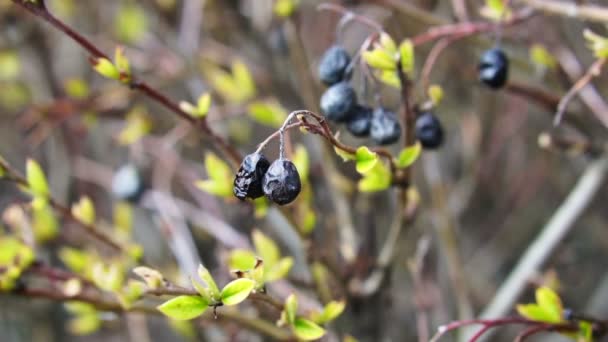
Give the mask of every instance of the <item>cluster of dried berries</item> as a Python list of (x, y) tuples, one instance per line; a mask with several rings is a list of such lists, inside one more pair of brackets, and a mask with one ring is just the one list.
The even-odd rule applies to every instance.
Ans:
[(393, 144), (399, 140), (401, 133), (401, 126), (395, 113), (381, 107), (374, 109), (358, 103), (356, 93), (350, 82), (351, 70), (350, 71), (351, 58), (346, 50), (338, 45), (334, 45), (325, 52), (320, 61), (318, 70), (319, 78), (328, 88), (321, 97), (320, 102), (321, 111), (330, 120), (340, 123), (345, 123), (347, 130), (355, 137), (369, 137), (376, 143), (380, 145)]
[(242, 200), (246, 198), (256, 199), (264, 195), (270, 200), (280, 205), (284, 205), (292, 202), (297, 197), (301, 190), (301, 183), (299, 174), (294, 164), (287, 159), (281, 158), (270, 164), (267, 158), (259, 152), (255, 152), (246, 156), (241, 164), (234, 181), (234, 195), (238, 198)]

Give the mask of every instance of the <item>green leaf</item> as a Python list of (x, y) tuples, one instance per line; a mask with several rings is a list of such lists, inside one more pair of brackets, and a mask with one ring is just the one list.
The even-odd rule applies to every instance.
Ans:
[(208, 306), (207, 300), (199, 296), (184, 296), (179, 296), (168, 301), (157, 307), (157, 309), (170, 318), (177, 320), (189, 320), (198, 317), (204, 313)]
[(296, 336), (300, 339), (306, 341), (310, 341), (319, 339), (325, 335), (325, 330), (312, 321), (301, 318), (296, 318), (296, 319), (293, 325), (293, 329)]
[(237, 60), (232, 63), (232, 72), (235, 83), (242, 95), (244, 99), (248, 100), (254, 97), (256, 93), (256, 89), (254, 81), (252, 75), (244, 62)]
[(415, 145), (404, 148), (400, 153), (396, 161), (395, 162), (398, 168), (406, 168), (410, 166), (417, 160), (421, 153), (422, 147), (420, 143), (417, 141)]
[(121, 81), (127, 83), (131, 80), (130, 67), (129, 61), (124, 53), (124, 49), (120, 46), (115, 48), (115, 58), (114, 63), (120, 74)]
[(388, 188), (391, 184), (391, 172), (382, 162), (378, 162), (372, 169), (365, 174), (363, 178), (359, 181), (358, 186), (359, 191), (364, 192), (375, 192), (384, 190)]
[(371, 151), (366, 146), (362, 146), (357, 149), (355, 157), (356, 157), (356, 169), (358, 173), (364, 174), (370, 171), (378, 162), (378, 157), (376, 153)]
[(215, 281), (207, 268), (206, 269), (203, 265), (199, 265), (198, 270), (198, 274), (201, 280), (203, 280), (206, 284), (207, 285), (209, 290), (209, 294), (212, 300), (218, 300), (221, 298), (219, 289)]
[(91, 62), (95, 71), (96, 71), (101, 75), (107, 78), (115, 80), (120, 80), (120, 72), (112, 62), (106, 58), (91, 58)]
[(562, 322), (563, 314), (563, 308), (561, 300), (557, 294), (553, 290), (548, 287), (541, 287), (537, 289), (535, 294), (537, 303), (545, 312), (549, 320), (546, 322), (557, 323)]
[(148, 21), (145, 13), (142, 8), (133, 4), (124, 4), (119, 10), (115, 18), (114, 26), (116, 35), (123, 41), (130, 43), (135, 42), (142, 39), (148, 30)]
[(252, 237), (255, 248), (257, 253), (261, 258), (264, 262), (267, 268), (270, 268), (276, 264), (279, 260), (281, 256), (279, 248), (274, 241), (265, 235), (260, 231), (258, 229), (254, 229), (252, 233)]
[(255, 288), (256, 290), (260, 290), (264, 288), (266, 275), (265, 272), (265, 268), (263, 260), (259, 259), (256, 259), (256, 264), (251, 272), (251, 276), (249, 277), (256, 283)]
[(536, 65), (540, 66), (544, 68), (553, 69), (557, 66), (557, 62), (555, 58), (543, 45), (539, 44), (533, 44), (530, 48), (529, 53), (531, 61)]
[(249, 270), (253, 269), (256, 263), (256, 258), (254, 253), (250, 251), (241, 249), (236, 249), (231, 251), (228, 262), (229, 266), (232, 270)]
[(197, 181), (195, 185), (204, 191), (222, 197), (230, 197), (233, 195), (232, 184), (232, 173), (230, 167), (213, 153), (210, 152), (205, 155), (205, 166), (209, 179), (201, 181)]
[(28, 159), (26, 165), (26, 176), (30, 190), (36, 196), (47, 198), (49, 194), (49, 188), (47, 180), (45, 175), (41, 167), (36, 161), (32, 159)]
[(77, 78), (72, 78), (65, 81), (64, 86), (66, 93), (71, 97), (75, 99), (83, 99), (90, 95), (90, 90), (88, 84), (84, 80)]
[(304, 145), (298, 144), (295, 149), (292, 159), (292, 161), (296, 167), (300, 176), (301, 181), (305, 184), (308, 180), (310, 164), (308, 152)]
[(97, 331), (101, 326), (101, 321), (97, 314), (91, 314), (89, 315), (82, 315), (72, 319), (68, 323), (67, 328), (72, 335), (77, 335), (82, 336), (91, 334)]
[(261, 124), (269, 126), (275, 128), (280, 128), (287, 116), (287, 111), (276, 100), (272, 99), (271, 100), (259, 101), (255, 101), (248, 105), (248, 112), (251, 117), (257, 122)]
[(344, 162), (349, 161), (356, 160), (356, 155), (345, 151), (336, 147), (334, 147), (334, 150), (337, 155), (341, 157)]
[(402, 71), (407, 74), (411, 74), (414, 70), (415, 66), (414, 46), (410, 39), (405, 39), (407, 40), (402, 41), (399, 47), (400, 60), (401, 66)]
[(342, 314), (344, 310), (346, 305), (346, 301), (332, 301), (327, 303), (324, 308), (322, 312), (317, 314), (312, 315), (311, 318), (315, 323), (319, 324), (323, 324), (332, 321)]
[(95, 208), (90, 198), (86, 196), (83, 196), (78, 203), (74, 204), (71, 209), (72, 215), (80, 221), (88, 225), (91, 225), (95, 223), (96, 217)]
[(21, 71), (21, 62), (17, 53), (9, 50), (10, 51), (0, 51), (0, 80), (5, 81), (12, 80), (17, 78)]
[(377, 73), (377, 76), (380, 80), (381, 81), (387, 85), (397, 88), (401, 88), (401, 81), (396, 71), (392, 70), (380, 70), (380, 71), (381, 72)]
[(61, 261), (72, 271), (77, 274), (82, 274), (85, 270), (90, 264), (91, 259), (90, 255), (83, 251), (73, 248), (68, 247), (64, 247), (60, 249), (58, 254)]
[(383, 50), (387, 52), (389, 54), (395, 54), (397, 51), (397, 47), (393, 39), (386, 32), (382, 32), (380, 35), (379, 39), (379, 43)]
[(480, 14), (485, 17), (491, 20), (495, 21), (499, 21), (504, 19), (508, 19), (511, 13), (505, 4), (506, 0), (485, 0), (485, 6), (481, 9)]
[(290, 325), (294, 325), (295, 323), (297, 313), (297, 309), (298, 305), (297, 298), (295, 294), (291, 294), (286, 298), (285, 305), (285, 309), (284, 309), (286, 316), (286, 320)]
[(119, 143), (123, 145), (130, 145), (138, 141), (149, 133), (152, 127), (152, 124), (147, 111), (143, 106), (135, 106), (127, 115), (125, 125), (119, 134), (118, 139)]
[(208, 93), (204, 93), (198, 98), (197, 103), (197, 113), (198, 117), (202, 117), (206, 116), (209, 111), (212, 102), (211, 95)]
[(255, 284), (253, 280), (245, 278), (241, 278), (233, 281), (227, 284), (222, 290), (220, 294), (221, 300), (223, 304), (229, 306), (238, 304), (246, 299), (254, 288)]
[(520, 315), (531, 320), (542, 322), (546, 322), (549, 318), (544, 311), (539, 305), (535, 304), (520, 304), (515, 307)]
[(151, 289), (157, 289), (164, 286), (165, 281), (163, 275), (158, 270), (143, 266), (133, 268), (133, 273), (134, 273), (145, 281), (146, 285)]
[(275, 2), (274, 9), (274, 14), (281, 18), (285, 18), (290, 17), (297, 8), (298, 4), (298, 0), (278, 0)]
[(265, 273), (265, 281), (270, 282), (285, 278), (291, 269), (294, 263), (293, 257), (286, 257), (281, 259), (280, 259), (278, 263), (271, 267), (267, 267)]
[(43, 243), (53, 239), (57, 236), (59, 229), (59, 224), (58, 220), (55, 215), (53, 209), (46, 203), (41, 206), (32, 206), (33, 211), (32, 214), (32, 228), (36, 241), (40, 243)]
[(443, 88), (439, 85), (434, 84), (429, 87), (427, 91), (427, 95), (433, 104), (434, 106), (438, 106), (443, 98), (444, 94)]
[(589, 29), (585, 29), (583, 33), (584, 37), (587, 41), (589, 47), (597, 58), (608, 58), (608, 38), (607, 38), (595, 33)]
[(371, 67), (375, 69), (386, 70), (392, 71), (396, 70), (396, 63), (394, 57), (390, 53), (380, 48), (369, 51), (364, 51), (362, 54), (364, 61)]
[(92, 275), (94, 283), (100, 288), (104, 290), (113, 292), (118, 290), (124, 285), (125, 275), (122, 268), (120, 264), (116, 263), (112, 263), (106, 264), (102, 262), (96, 262), (92, 267)]

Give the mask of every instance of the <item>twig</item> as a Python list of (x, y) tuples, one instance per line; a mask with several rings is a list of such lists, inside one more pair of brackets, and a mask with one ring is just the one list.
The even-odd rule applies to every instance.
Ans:
[[(596, 60), (589, 68), (585, 74), (573, 85), (560, 101), (557, 107), (557, 111), (553, 122), (554, 126), (558, 126), (561, 122), (564, 114), (568, 105), (573, 98), (596, 77), (600, 75), (602, 67), (605, 65), (608, 60), (607, 58), (602, 58)], [(608, 113), (598, 112), (593, 111), (597, 117), (602, 123), (602, 124), (608, 128)]]
[(608, 7), (589, 4), (578, 4), (575, 2), (568, 2), (552, 0), (520, 0), (520, 2), (525, 4), (530, 7), (537, 9), (550, 14), (591, 21), (608, 23)]
[(481, 314), (481, 318), (499, 317), (509, 312), (516, 301), (525, 288), (531, 278), (552, 254), (561, 242), (573, 227), (576, 221), (591, 202), (595, 194), (599, 191), (608, 171), (608, 159), (604, 157), (590, 164), (573, 189), (543, 229), (539, 236), (530, 245), (506, 280), (502, 284), (494, 298)]
[[(132, 89), (138, 90), (189, 123), (201, 129), (221, 151), (225, 153), (236, 166), (240, 163), (242, 158), (239, 152), (222, 137), (213, 131), (204, 118), (200, 120), (193, 117), (181, 109), (178, 104), (143, 81), (133, 78), (128, 85)], [(64, 33), (87, 51), (95, 58), (100, 58), (111, 59), (100, 50), (91, 42), (83, 36), (66, 25), (60, 20), (52, 15), (46, 8), (43, 1), (33, 2), (26, 2), (22, 0), (11, 0), (17, 5), (34, 15), (42, 19)]]

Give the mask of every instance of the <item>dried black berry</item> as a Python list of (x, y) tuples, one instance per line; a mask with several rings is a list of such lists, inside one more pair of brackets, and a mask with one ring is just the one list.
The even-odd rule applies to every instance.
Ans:
[(247, 197), (254, 199), (263, 196), (264, 194), (262, 187), (262, 183), (264, 176), (269, 168), (270, 164), (266, 157), (260, 153), (254, 153), (246, 156), (241, 164), (233, 183), (234, 187), (233, 191), (235, 196), (241, 200), (243, 200)]
[(381, 107), (374, 110), (371, 121), (370, 134), (373, 141), (381, 145), (386, 145), (394, 143), (399, 140), (401, 133), (401, 126), (395, 114), (387, 109)]
[(299, 195), (301, 188), (301, 183), (299, 174), (294, 164), (290, 161), (286, 159), (278, 159), (271, 164), (263, 179), (263, 190), (268, 199), (280, 205), (284, 205), (292, 202)]
[(427, 149), (434, 149), (439, 147), (443, 143), (444, 137), (443, 129), (441, 124), (438, 118), (430, 112), (424, 112), (418, 116), (415, 125), (415, 131), (416, 137), (420, 142), (423, 147)]
[(351, 59), (347, 51), (342, 46), (334, 45), (327, 50), (321, 58), (318, 69), (320, 80), (327, 85), (330, 86), (339, 82), (346, 78), (346, 71)]
[(500, 88), (504, 86), (507, 80), (508, 76), (509, 63), (506, 55), (500, 48), (493, 48), (483, 53), (478, 67), (479, 71), (479, 79), (485, 84), (494, 89)]
[(353, 136), (360, 137), (364, 137), (369, 135), (371, 124), (373, 109), (365, 106), (357, 105), (351, 112), (348, 116), (348, 120), (346, 124), (347, 129)]
[(127, 201), (136, 202), (142, 195), (145, 189), (144, 183), (137, 167), (131, 164), (126, 164), (118, 169), (112, 178), (111, 191), (116, 198)]
[(321, 98), (320, 103), (321, 111), (325, 114), (328, 119), (338, 122), (341, 122), (347, 119), (349, 112), (356, 106), (356, 94), (351, 85), (346, 82), (342, 82), (334, 85), (327, 89)]

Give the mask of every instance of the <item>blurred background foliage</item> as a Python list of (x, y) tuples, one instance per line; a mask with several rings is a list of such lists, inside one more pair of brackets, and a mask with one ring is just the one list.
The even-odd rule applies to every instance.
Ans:
[[(472, 312), (478, 312), (487, 304), (516, 261), (569, 192), (588, 160), (583, 155), (539, 148), (538, 138), (551, 124), (553, 111), (511, 91), (492, 92), (478, 85), (476, 70), (479, 53), (493, 44), (492, 33), (456, 42), (445, 51), (432, 71), (431, 82), (443, 86), (444, 98), (435, 111), (445, 125), (447, 140), (441, 151), (427, 154), (414, 166), (415, 184), (422, 196), (417, 220), (401, 234), (386, 289), (370, 298), (350, 298), (345, 316), (336, 325), (338, 332), (349, 333), (363, 341), (413, 341), (416, 337), (416, 310), (428, 310), (431, 329), (457, 317), (457, 300), (449, 277), (451, 247), (460, 253), (463, 267), (459, 279), (467, 284)], [(194, 187), (194, 181), (211, 177), (203, 164), (212, 152), (209, 141), (139, 94), (98, 76), (89, 65), (86, 53), (55, 30), (16, 8), (10, 0), (0, 0), (0, 155), (23, 170), (27, 157), (37, 159), (46, 171), (52, 193), (64, 203), (75, 203), (84, 193), (92, 199), (99, 217), (111, 221), (116, 202), (109, 193), (112, 174), (125, 164), (136, 164), (150, 188), (172, 194), (189, 208), (187, 228), (191, 228), (196, 255), (222, 279), (228, 279), (228, 251), (244, 245), (253, 228), (259, 228), (277, 240), (285, 255), (295, 257), (294, 278), (306, 278), (305, 257), (275, 210), (260, 202), (254, 207), (232, 199), (213, 196)], [(333, 43), (338, 15), (315, 10), (318, 1), (225, 0), (181, 0), (103, 1), (47, 0), (50, 10), (105, 51), (113, 51), (117, 43), (124, 46), (135, 73), (175, 99), (195, 103), (201, 93), (211, 93), (213, 102), (206, 117), (214, 128), (247, 154), (278, 127), (289, 111), (303, 108), (317, 111), (321, 86), (315, 74), (317, 59)], [(308, 185), (297, 206), (289, 209), (297, 227), (311, 235), (308, 258), (336, 260), (335, 270), (364, 276), (385, 237), (397, 206), (392, 191), (370, 194), (356, 192), (357, 175), (351, 164), (343, 164), (320, 137), (294, 133), (290, 137), (307, 151)], [(2, 295), (0, 299), (0, 329), (3, 341), (188, 340), (192, 330), (157, 317), (103, 315), (103, 329), (82, 338), (70, 333), (70, 310), (86, 314), (87, 308), (66, 308), (56, 303)], [(601, 192), (535, 282), (558, 287), (564, 301), (580, 310), (608, 317), (608, 278), (604, 265), (608, 243), (606, 191)], [(569, 56), (576, 56), (583, 67), (594, 61), (582, 38), (584, 23), (559, 17), (538, 16), (507, 30), (502, 42), (512, 61), (511, 80), (545, 90), (559, 98), (571, 84), (563, 70)], [(453, 17), (449, 0), (377, 1), (342, 1), (357, 12), (377, 21), (397, 40), (410, 37)], [(146, 261), (175, 276), (187, 274), (188, 265), (179, 264), (180, 242), (169, 239), (160, 219), (163, 204), (146, 195), (134, 209), (134, 239), (144, 248)], [(362, 242), (355, 267), (343, 270), (338, 255), (340, 227), (346, 210)], [(222, 328), (206, 321), (192, 336), (205, 341), (255, 340), (250, 334), (229, 323)], [(593, 141), (605, 141), (606, 133), (583, 105), (574, 101), (567, 115)], [(420, 287), (415, 288), (408, 266), (422, 240), (430, 242)], [(0, 209), (5, 227), (11, 224), (6, 210), (23, 198), (11, 183), (0, 182)], [(356, 23), (347, 27), (343, 43), (353, 53), (370, 32)], [(382, 92), (384, 105), (397, 110), (400, 95), (392, 88)], [(39, 257), (61, 265), (54, 250), (61, 243), (56, 241)], [(416, 49), (416, 74), (429, 52), (430, 44)], [(468, 1), (472, 16), (479, 18), (482, 1)], [(594, 81), (602, 95), (608, 92), (605, 74)], [(82, 320), (80, 329), (97, 328), (97, 321)], [(354, 146), (364, 143), (345, 134), (340, 139)], [(39, 212), (43, 231), (53, 221)], [(341, 286), (330, 287), (336, 296), (343, 295)], [(589, 24), (599, 32), (606, 32), (601, 25)], [(565, 134), (578, 134), (564, 127)]]

